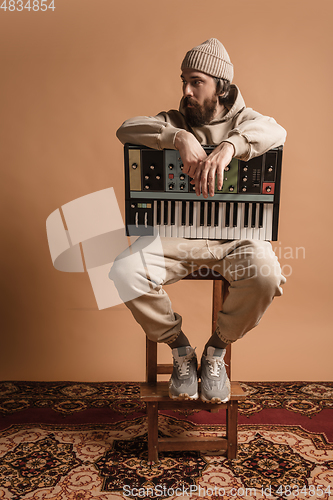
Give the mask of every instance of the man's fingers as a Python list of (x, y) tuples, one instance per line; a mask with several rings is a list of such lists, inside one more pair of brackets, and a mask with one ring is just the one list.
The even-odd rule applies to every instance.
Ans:
[(201, 174), (203, 162), (201, 160), (199, 163), (198, 161), (198, 166), (197, 168), (194, 176), (195, 188), (196, 195), (199, 196), (201, 193)]
[(215, 178), (217, 166), (216, 161), (213, 161), (209, 160), (207, 161), (206, 161), (202, 170), (201, 177), (202, 194), (206, 198), (208, 197), (208, 193), (210, 196), (214, 196), (215, 190)]
[(187, 162), (183, 162), (183, 172), (191, 177), (194, 177), (199, 167), (199, 165), (203, 162), (200, 160), (192, 159), (192, 160)]
[(201, 187), (204, 198), (207, 198), (208, 196), (208, 188), (207, 190), (208, 176), (209, 170), (211, 167), (210, 163), (206, 163), (201, 173)]
[(208, 184), (209, 194), (210, 196), (214, 196), (215, 192), (215, 171), (213, 172), (211, 171), (208, 176)]
[(224, 168), (223, 170), (222, 166), (219, 166), (217, 170), (217, 190), (221, 190), (223, 185), (223, 180)]

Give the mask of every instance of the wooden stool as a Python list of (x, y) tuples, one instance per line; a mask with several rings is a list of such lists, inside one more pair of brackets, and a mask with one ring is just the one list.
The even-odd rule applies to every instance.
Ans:
[[(146, 402), (148, 422), (148, 461), (158, 462), (158, 453), (162, 451), (196, 450), (203, 451), (225, 451), (228, 459), (237, 458), (237, 435), (238, 401), (245, 399), (245, 394), (238, 382), (231, 382), (231, 399), (226, 403), (219, 404), (205, 403), (200, 400), (172, 400), (168, 394), (168, 382), (157, 382), (157, 374), (172, 374), (173, 364), (157, 364), (157, 343), (150, 341), (147, 337), (146, 342), (146, 382), (140, 385), (140, 399)], [(158, 410), (166, 410), (191, 409), (200, 410), (217, 411), (222, 408), (226, 410), (226, 437), (161, 438), (158, 437)], [(203, 273), (200, 269), (183, 279), (206, 279), (213, 280), (213, 300), (212, 323), (212, 333), (216, 327), (217, 314), (222, 308), (223, 301), (226, 297), (228, 292), (228, 282), (220, 275), (207, 268)], [(226, 368), (227, 373), (230, 379), (231, 363), (231, 346), (228, 345), (225, 356)]]

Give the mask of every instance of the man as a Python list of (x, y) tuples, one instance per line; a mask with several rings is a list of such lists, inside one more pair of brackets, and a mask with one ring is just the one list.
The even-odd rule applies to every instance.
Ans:
[[(176, 399), (198, 399), (197, 357), (187, 337), (181, 329), (181, 317), (173, 311), (170, 301), (162, 286), (176, 281), (203, 265), (210, 267), (224, 276), (230, 284), (228, 296), (218, 316), (216, 331), (207, 342), (201, 360), (201, 397), (203, 401), (220, 403), (228, 401), (230, 396), (230, 384), (223, 361), (226, 346), (240, 338), (257, 324), (274, 297), (282, 294), (281, 286), (285, 281), (276, 258), (268, 242), (253, 240), (197, 240), (181, 238), (161, 238), (163, 251), (159, 252), (153, 242), (141, 237), (132, 247), (131, 251), (123, 254), (117, 259), (110, 273), (121, 296), (137, 321), (151, 340), (168, 344), (172, 350), (174, 367), (169, 386), (170, 397)], [(117, 137), (124, 143), (140, 144), (157, 149), (178, 149), (184, 166), (183, 172), (190, 176), (197, 195), (214, 196), (215, 178), (218, 190), (222, 188), (224, 170), (233, 157), (248, 160), (284, 143), (286, 132), (272, 118), (266, 117), (246, 107), (238, 88), (231, 84), (233, 77), (233, 66), (225, 48), (217, 39), (212, 38), (187, 52), (182, 64), (183, 97), (178, 111), (163, 112), (154, 117), (139, 117), (128, 120), (117, 130)], [(145, 245), (145, 270), (139, 262), (137, 250), (141, 251)], [(207, 157), (202, 145), (216, 145), (215, 149)]]

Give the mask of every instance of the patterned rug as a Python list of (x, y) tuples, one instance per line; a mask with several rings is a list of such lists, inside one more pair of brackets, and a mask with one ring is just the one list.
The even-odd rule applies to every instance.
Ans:
[[(160, 453), (158, 464), (147, 463), (147, 430), (144, 404), (139, 401), (139, 383), (38, 383), (0, 382), (0, 469), (0, 500), (104, 500), (126, 498), (158, 499), (197, 498), (250, 500), (254, 499), (325, 499), (333, 498), (333, 383), (241, 383), (248, 394), (240, 409), (238, 458), (231, 461), (218, 454), (191, 452)], [(225, 434), (224, 413), (165, 411), (159, 417), (159, 432), (167, 436), (221, 435)]]
[[(147, 461), (146, 421), (143, 417), (132, 421), (108, 425), (42, 425), (14, 426), (0, 432), (0, 498), (18, 500), (79, 500), (129, 498), (175, 498), (248, 499), (329, 498), (333, 493), (333, 443), (328, 443), (323, 435), (308, 432), (298, 426), (256, 425), (241, 425), (239, 431), (239, 450), (237, 460), (228, 460), (222, 455), (206, 455), (195, 452), (177, 452), (160, 454), (160, 462), (151, 465)], [(163, 435), (207, 435), (208, 431), (220, 436), (224, 431), (223, 426), (198, 426), (161, 415), (160, 428)]]

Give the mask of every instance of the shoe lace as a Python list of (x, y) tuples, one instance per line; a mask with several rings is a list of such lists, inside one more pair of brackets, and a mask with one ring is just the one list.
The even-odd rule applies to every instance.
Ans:
[(194, 356), (195, 351), (195, 347), (192, 352), (175, 360), (178, 370), (180, 373), (180, 375), (189, 375), (189, 372), (190, 362)]
[(229, 365), (225, 364), (224, 360), (219, 359), (216, 357), (213, 356), (208, 358), (207, 359), (211, 375), (217, 377), (220, 375), (220, 370), (221, 370), (223, 366), (227, 366)]

